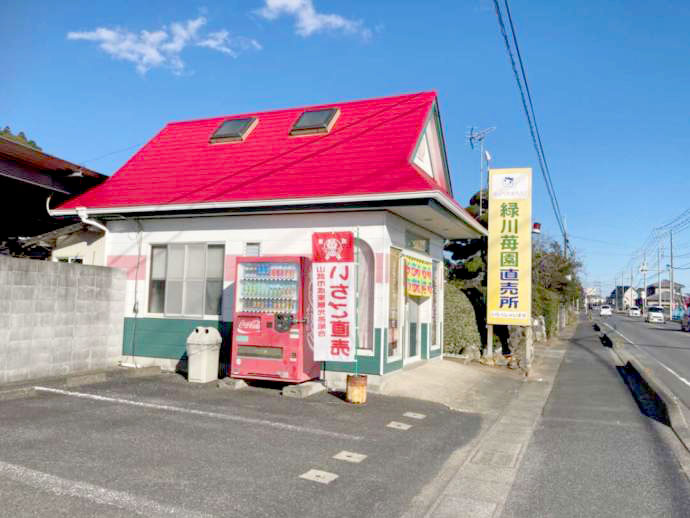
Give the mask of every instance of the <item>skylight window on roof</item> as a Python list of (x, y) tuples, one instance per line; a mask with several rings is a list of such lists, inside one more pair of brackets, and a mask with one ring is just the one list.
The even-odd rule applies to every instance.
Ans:
[(319, 133), (326, 133), (330, 131), (334, 124), (339, 114), (339, 108), (332, 108), (328, 109), (324, 109), (308, 111), (303, 112), (294, 125), (290, 133), (292, 135), (310, 134)]
[(211, 138), (211, 142), (215, 143), (220, 142), (242, 141), (246, 138), (256, 125), (259, 120), (255, 117), (251, 117), (247, 118), (226, 120), (221, 125), (214, 133)]

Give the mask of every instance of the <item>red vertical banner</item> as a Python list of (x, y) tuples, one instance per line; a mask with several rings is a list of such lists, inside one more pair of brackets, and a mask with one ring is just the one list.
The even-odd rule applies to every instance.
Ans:
[(312, 284), (314, 348), (314, 359), (318, 361), (328, 361), (351, 362), (355, 361), (356, 345), (355, 290), (354, 237), (353, 232), (328, 232), (326, 233), (314, 233), (312, 239), (313, 251)]

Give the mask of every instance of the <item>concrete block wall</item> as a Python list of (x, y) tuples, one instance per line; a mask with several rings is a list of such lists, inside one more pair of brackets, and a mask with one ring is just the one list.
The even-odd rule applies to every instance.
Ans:
[(22, 259), (0, 256), (0, 384), (24, 381), (41, 377), (56, 376), (116, 366), (121, 357), (126, 276), (121, 270), (104, 267)]

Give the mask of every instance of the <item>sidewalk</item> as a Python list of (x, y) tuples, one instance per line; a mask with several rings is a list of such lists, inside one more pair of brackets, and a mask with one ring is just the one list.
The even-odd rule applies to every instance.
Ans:
[(550, 396), (517, 474), (515, 483), (504, 505), (502, 517), (553, 516), (653, 516), (678, 517), (687, 516), (690, 508), (690, 484), (681, 467), (682, 460), (687, 453), (669, 427), (661, 422), (665, 419), (634, 369), (625, 368), (610, 347), (605, 347), (590, 322), (582, 321), (570, 343)]
[(668, 427), (642, 414), (626, 383), (634, 383), (609, 348), (604, 347), (588, 321), (583, 321), (551, 346), (538, 346), (536, 364), (528, 380), (522, 383), (514, 397), (505, 404), (499, 405), (500, 413), (489, 421), (477, 441), (448, 460), (444, 482), (437, 481), (427, 487), (427, 500), (435, 490), (432, 507), (420, 513), (423, 494), (418, 499), (419, 506), (411, 508), (405, 517), (424, 516), (431, 518), (463, 517), (478, 518), (551, 516), (686, 516), (690, 505), (690, 487), (677, 459), (684, 451)]

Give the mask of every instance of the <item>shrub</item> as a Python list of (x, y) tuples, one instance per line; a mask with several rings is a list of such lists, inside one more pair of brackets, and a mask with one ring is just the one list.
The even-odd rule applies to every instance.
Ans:
[(477, 326), (474, 308), (467, 297), (462, 291), (461, 287), (462, 283), (457, 281), (450, 281), (445, 284), (444, 297), (445, 295), (444, 308), (444, 352), (452, 354), (460, 354), (465, 347), (472, 345), (480, 347), (481, 341), (479, 332)]

